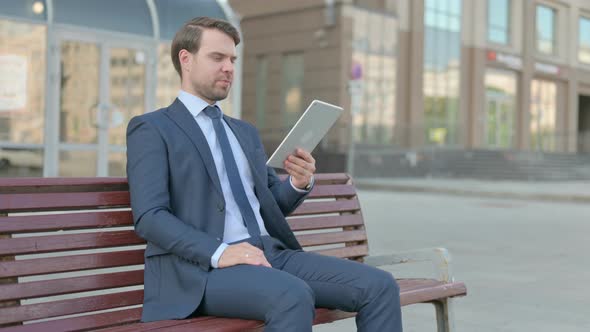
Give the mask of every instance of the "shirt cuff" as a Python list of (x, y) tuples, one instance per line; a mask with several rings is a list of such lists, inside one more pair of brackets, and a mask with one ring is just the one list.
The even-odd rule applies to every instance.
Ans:
[(292, 177), (290, 176), (289, 175), (289, 180), (291, 185), (294, 190), (300, 193), (308, 193), (313, 187), (314, 183), (314, 179), (313, 174), (310, 181), (310, 187), (309, 185), (310, 190), (301, 189), (296, 187), (295, 186), (292, 181)]
[(214, 253), (211, 258), (211, 266), (214, 268), (218, 268), (218, 263), (221, 256), (225, 250), (228, 246), (226, 243), (222, 243), (217, 249)]

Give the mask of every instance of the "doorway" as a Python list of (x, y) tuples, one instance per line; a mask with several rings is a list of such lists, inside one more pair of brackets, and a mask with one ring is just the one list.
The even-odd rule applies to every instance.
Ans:
[(120, 39), (97, 33), (78, 33), (70, 31), (58, 31), (55, 46), (55, 63), (58, 67), (57, 78), (52, 83), (53, 91), (58, 92), (49, 114), (59, 129), (53, 131), (50, 140), (54, 146), (49, 164), (54, 166), (50, 173), (55, 176), (81, 177), (90, 176), (126, 176), (126, 125), (133, 116), (142, 114), (153, 108), (147, 92), (154, 75), (154, 67), (147, 65), (154, 63), (153, 45), (148, 42)]
[(590, 154), (590, 95), (579, 95), (578, 125), (578, 153), (583, 153)]

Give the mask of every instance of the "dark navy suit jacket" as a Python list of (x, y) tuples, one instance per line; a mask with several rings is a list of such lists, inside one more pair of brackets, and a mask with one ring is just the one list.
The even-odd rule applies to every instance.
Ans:
[[(182, 102), (177, 99), (169, 107), (135, 117), (130, 122), (127, 129), (127, 172), (131, 196), (131, 205), (136, 233), (147, 241), (145, 256), (143, 321), (186, 318), (198, 307), (202, 299), (210, 269), (210, 258), (222, 242), (225, 218), (225, 202), (213, 158), (206, 140), (198, 124)], [(260, 212), (270, 235), (280, 240), (290, 249), (301, 250), (300, 246), (285, 219), (305, 198), (307, 194), (297, 193), (288, 181), (281, 181), (273, 169), (266, 166), (266, 156), (256, 128), (243, 121), (224, 116), (225, 120), (240, 143), (252, 170), (256, 194), (260, 203)]]

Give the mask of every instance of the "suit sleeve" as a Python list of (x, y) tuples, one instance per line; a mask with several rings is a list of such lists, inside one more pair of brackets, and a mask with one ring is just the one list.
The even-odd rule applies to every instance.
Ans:
[(167, 251), (196, 264), (206, 271), (210, 269), (211, 257), (222, 243), (210, 235), (196, 229), (183, 222), (171, 213), (168, 172), (167, 147), (158, 130), (143, 116), (132, 118), (127, 129), (127, 173), (131, 197), (131, 205), (136, 233), (144, 239)]

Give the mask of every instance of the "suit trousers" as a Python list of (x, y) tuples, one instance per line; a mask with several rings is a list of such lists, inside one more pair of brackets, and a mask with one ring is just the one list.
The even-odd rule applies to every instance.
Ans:
[(391, 331), (402, 331), (402, 323), (399, 292), (399, 288), (391, 273), (357, 262), (322, 255), (314, 253), (288, 249), (281, 241), (269, 236), (260, 236), (243, 240), (263, 250), (272, 268), (249, 265), (239, 265), (210, 271), (203, 299), (195, 314), (261, 320), (265, 322), (265, 331), (311, 331), (316, 307), (338, 309), (349, 312), (357, 312), (356, 321), (357, 330), (378, 332)]

